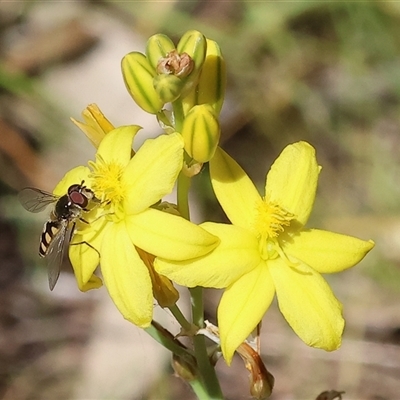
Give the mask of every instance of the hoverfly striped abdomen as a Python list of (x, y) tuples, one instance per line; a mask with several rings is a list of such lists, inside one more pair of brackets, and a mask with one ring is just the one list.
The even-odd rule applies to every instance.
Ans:
[(45, 223), (45, 224), (43, 228), (39, 245), (39, 255), (44, 258), (47, 254), (49, 247), (50, 244), (56, 235), (60, 230), (62, 225), (58, 220), (50, 220)]

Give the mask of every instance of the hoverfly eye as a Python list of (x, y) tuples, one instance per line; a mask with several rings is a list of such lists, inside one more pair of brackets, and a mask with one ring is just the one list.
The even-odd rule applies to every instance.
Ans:
[(87, 203), (87, 199), (85, 197), (81, 192), (77, 191), (72, 191), (69, 195), (70, 200), (75, 204), (81, 206)]

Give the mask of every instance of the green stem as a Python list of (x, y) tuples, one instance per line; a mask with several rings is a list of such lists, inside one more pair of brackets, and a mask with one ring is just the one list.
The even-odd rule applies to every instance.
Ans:
[(177, 132), (181, 132), (184, 119), (185, 115), (183, 109), (182, 103), (178, 98), (178, 100), (172, 103), (174, 118), (175, 125), (175, 129)]
[[(201, 376), (202, 388), (202, 394), (197, 392), (200, 381), (191, 386), (200, 400), (207, 400), (211, 399), (216, 400), (224, 399), (215, 370), (208, 356), (205, 338), (203, 335), (195, 335), (193, 340), (198, 369)], [(178, 178), (177, 196), (178, 204), (178, 210), (183, 218), (190, 220), (188, 195), (190, 184), (190, 178), (185, 175), (181, 172)], [(203, 289), (200, 287), (190, 289), (192, 305), (192, 323), (199, 327), (203, 327), (204, 323), (204, 312)]]
[(178, 178), (177, 185), (177, 202), (178, 210), (181, 216), (190, 221), (190, 214), (188, 197), (190, 185), (191, 181), (190, 182), (190, 177), (187, 176), (181, 171)]
[(193, 381), (189, 381), (189, 383), (193, 391), (199, 400), (206, 400), (210, 399), (209, 395), (205, 389), (201, 381), (197, 380), (191, 380)]
[(204, 326), (204, 313), (203, 292), (203, 288), (201, 287), (190, 288), (191, 299), (192, 305), (192, 315), (193, 323), (201, 328), (202, 327)]
[(163, 110), (159, 112), (158, 112), (156, 116), (159, 122), (160, 122), (166, 126), (166, 127), (170, 127), (172, 128), (171, 122), (168, 118)]
[(190, 332), (192, 328), (192, 325), (187, 320), (177, 305), (176, 304), (170, 307), (169, 308), (169, 309), (175, 318), (181, 326), (185, 331)]
[[(207, 350), (205, 338), (203, 335), (196, 335), (193, 339), (195, 352), (198, 368), (203, 378), (203, 382), (205, 386), (209, 397), (205, 397), (205, 399), (224, 399), (214, 367), (211, 365)], [(204, 324), (204, 313), (203, 290), (201, 287), (191, 288), (190, 290), (192, 302), (192, 311), (193, 323), (202, 328)]]
[[(151, 325), (147, 328), (143, 329), (159, 343), (167, 349), (176, 354), (186, 359), (194, 358), (193, 357), (190, 351), (183, 344), (173, 337), (173, 335), (155, 321), (152, 321)], [(196, 365), (195, 359), (192, 364)]]

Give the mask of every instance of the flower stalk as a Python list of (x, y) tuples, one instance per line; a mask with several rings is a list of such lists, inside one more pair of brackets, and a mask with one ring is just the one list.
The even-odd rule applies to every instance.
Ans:
[[(196, 390), (200, 389), (206, 393), (207, 393), (207, 397), (199, 397), (199, 399), (204, 398), (208, 398), (217, 400), (224, 398), (222, 393), (216, 373), (208, 355), (205, 337), (201, 335), (197, 335), (193, 337), (193, 342), (196, 360), (197, 360), (200, 378), (200, 383), (195, 379), (196, 383), (195, 386)], [(192, 323), (199, 328), (202, 328), (204, 324), (204, 308), (203, 289), (200, 287), (190, 288), (192, 319)], [(178, 210), (183, 217), (187, 219), (190, 219), (189, 208), (189, 198), (190, 178), (181, 172), (178, 179)], [(181, 327), (185, 330), (185, 325)]]

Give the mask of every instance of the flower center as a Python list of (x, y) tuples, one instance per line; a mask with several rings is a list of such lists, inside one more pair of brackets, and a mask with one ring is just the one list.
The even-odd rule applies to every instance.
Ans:
[(277, 239), (280, 234), (284, 231), (285, 227), (289, 226), (291, 221), (294, 217), (294, 215), (268, 199), (265, 198), (257, 204), (257, 214), (255, 226), (257, 233), (258, 231), (260, 242), (260, 251), (261, 255), (264, 260), (273, 259), (279, 256), (280, 252), (280, 247)]
[(122, 202), (124, 195), (124, 189), (121, 183), (121, 178), (123, 171), (123, 167), (119, 164), (115, 162), (106, 163), (101, 157), (97, 155), (96, 162), (89, 161), (89, 165), (92, 170), (91, 178), (92, 180), (92, 186), (91, 188), (102, 201), (110, 202), (115, 206)]
[(278, 237), (280, 233), (284, 232), (285, 227), (290, 225), (290, 221), (294, 218), (293, 214), (285, 210), (277, 204), (271, 202), (267, 199), (264, 199), (257, 204), (257, 211), (256, 228), (260, 235), (266, 238), (273, 238)]

